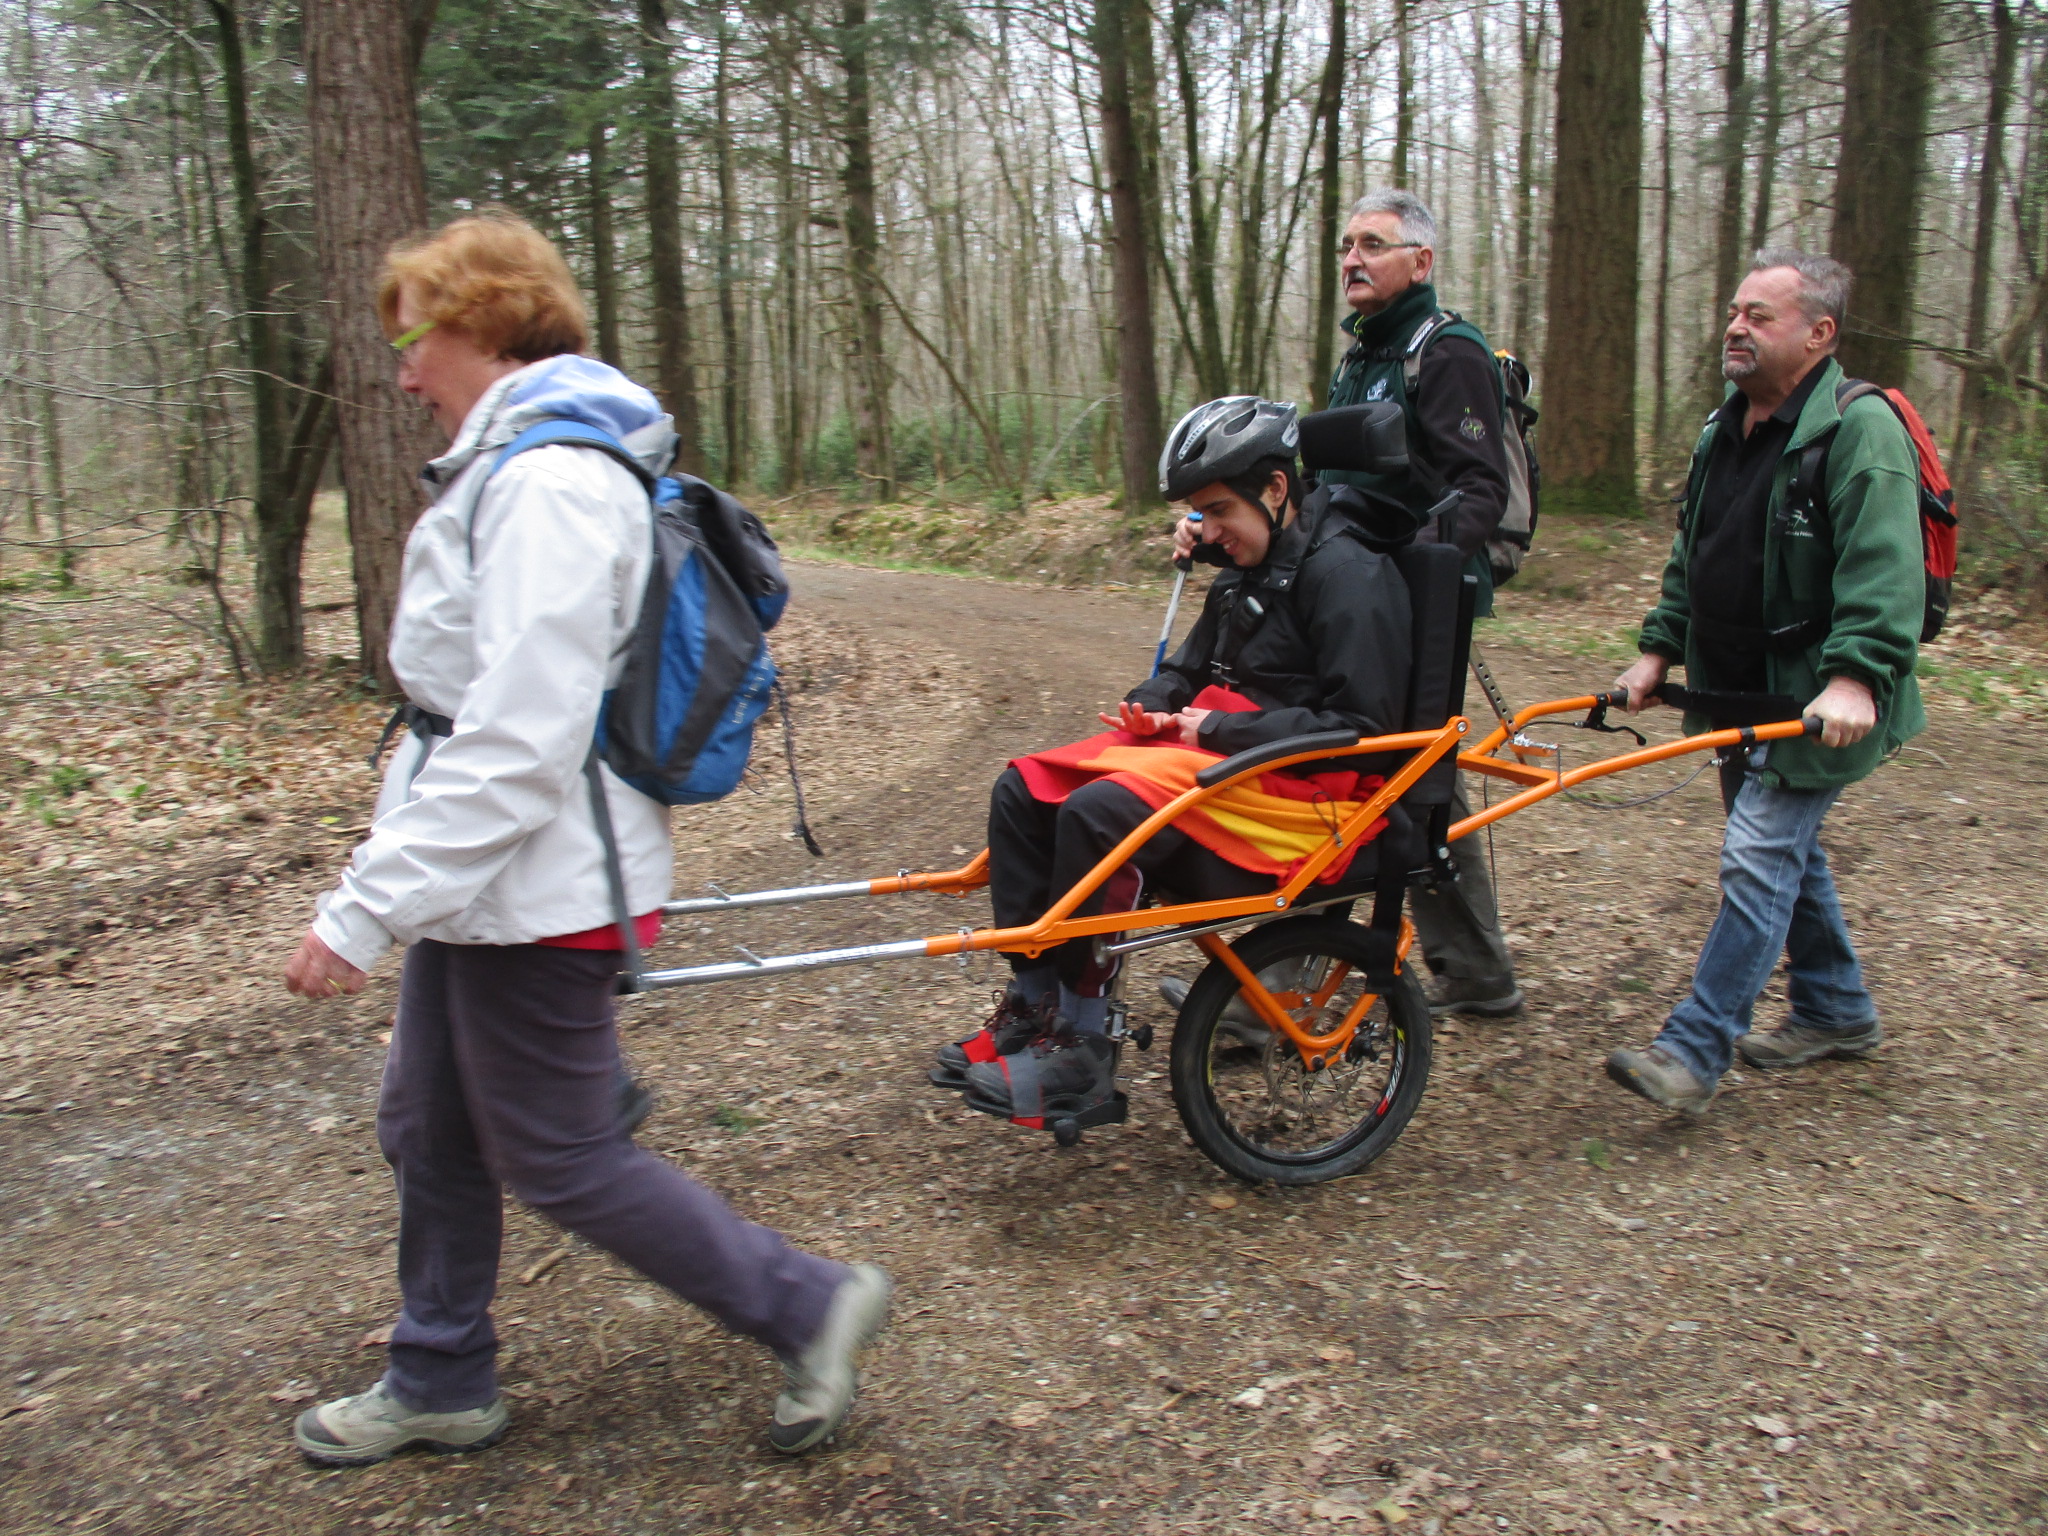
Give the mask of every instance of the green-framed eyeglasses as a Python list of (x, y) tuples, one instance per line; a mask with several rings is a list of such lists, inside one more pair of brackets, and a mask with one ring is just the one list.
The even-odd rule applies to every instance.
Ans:
[(409, 347), (435, 328), (436, 322), (428, 320), (404, 332), (389, 343), (395, 353), (402, 358)]

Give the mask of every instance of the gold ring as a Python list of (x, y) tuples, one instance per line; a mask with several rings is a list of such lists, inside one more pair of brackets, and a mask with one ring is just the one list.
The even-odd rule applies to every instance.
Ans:
[(328, 984), (334, 994), (339, 994), (343, 992), (344, 988), (339, 980), (329, 977)]

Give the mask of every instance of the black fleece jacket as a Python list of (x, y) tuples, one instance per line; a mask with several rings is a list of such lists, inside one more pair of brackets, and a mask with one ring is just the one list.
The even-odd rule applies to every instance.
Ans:
[[(1226, 568), (1213, 580), (1194, 630), (1158, 674), (1125, 696), (1150, 711), (1178, 712), (1209, 684), (1229, 687), (1260, 705), (1258, 712), (1210, 713), (1198, 733), (1201, 747), (1228, 755), (1263, 743), (1312, 732), (1349, 728), (1367, 736), (1395, 733), (1404, 718), (1411, 663), (1411, 610), (1407, 585), (1390, 559), (1365, 548), (1341, 517), (1307, 512), (1277, 535), (1266, 561), (1252, 569)], [(1342, 766), (1365, 767), (1349, 759)]]

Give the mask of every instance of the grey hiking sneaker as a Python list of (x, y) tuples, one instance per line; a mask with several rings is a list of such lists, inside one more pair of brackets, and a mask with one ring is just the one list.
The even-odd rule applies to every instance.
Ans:
[(1057, 1001), (1050, 996), (1034, 1006), (1010, 989), (998, 995), (995, 1010), (977, 1034), (939, 1048), (927, 1078), (934, 1086), (955, 1091), (965, 1088), (970, 1066), (1021, 1051), (1053, 1028)]
[(1717, 1084), (1705, 1082), (1662, 1047), (1654, 1044), (1641, 1051), (1623, 1049), (1614, 1051), (1606, 1061), (1606, 1074), (1616, 1083), (1660, 1106), (1697, 1116), (1703, 1114), (1715, 1096)]
[(856, 1356), (886, 1325), (893, 1286), (886, 1272), (874, 1265), (859, 1264), (835, 1292), (817, 1336), (794, 1361), (783, 1360), (786, 1390), (777, 1398), (768, 1434), (774, 1448), (789, 1455), (806, 1451), (834, 1433), (850, 1410), (858, 1383)]
[(1451, 1013), (1491, 1018), (1504, 1017), (1517, 1012), (1524, 1006), (1524, 995), (1511, 978), (1469, 979), (1438, 975), (1425, 990), (1431, 1015)]
[(384, 1461), (403, 1448), (418, 1444), (435, 1453), (458, 1453), (482, 1450), (503, 1438), (509, 1415), (501, 1397), (486, 1407), (451, 1413), (422, 1413), (404, 1406), (380, 1381), (366, 1392), (306, 1409), (297, 1420), (293, 1439), (306, 1460), (321, 1467), (357, 1467)]
[(1791, 1022), (1766, 1032), (1751, 1032), (1739, 1037), (1735, 1044), (1742, 1059), (1752, 1067), (1764, 1070), (1795, 1067), (1829, 1057), (1856, 1059), (1872, 1055), (1884, 1041), (1881, 1023), (1874, 1019), (1867, 1025), (1849, 1030), (1825, 1030)]

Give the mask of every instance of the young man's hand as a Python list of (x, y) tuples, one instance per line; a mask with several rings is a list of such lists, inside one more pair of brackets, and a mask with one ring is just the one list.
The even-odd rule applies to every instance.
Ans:
[(1671, 663), (1666, 657), (1652, 653), (1645, 653), (1615, 681), (1615, 687), (1626, 690), (1628, 697), (1627, 712), (1633, 715), (1653, 702), (1662, 702), (1654, 696), (1665, 680)]
[(1838, 675), (1829, 680), (1822, 692), (1805, 709), (1802, 715), (1819, 717), (1824, 724), (1820, 740), (1826, 747), (1839, 748), (1855, 744), (1869, 734), (1876, 724), (1877, 715), (1873, 693), (1866, 683), (1850, 677)]
[(1172, 558), (1175, 562), (1191, 558), (1198, 541), (1195, 532), (1196, 521), (1184, 515), (1176, 522), (1173, 533), (1173, 549)]
[(1148, 711), (1133, 702), (1126, 700), (1118, 703), (1116, 716), (1101, 712), (1097, 717), (1102, 723), (1141, 737), (1175, 733), (1179, 716), (1172, 714)]

